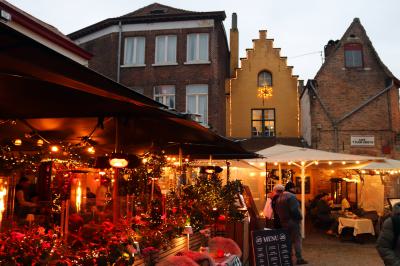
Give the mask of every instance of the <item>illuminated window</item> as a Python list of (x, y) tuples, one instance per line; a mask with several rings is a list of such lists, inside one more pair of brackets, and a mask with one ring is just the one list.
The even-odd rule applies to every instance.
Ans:
[(266, 71), (263, 71), (258, 74), (258, 87), (271, 86), (272, 86), (272, 74), (270, 72)]
[(252, 109), (251, 117), (252, 137), (275, 137), (275, 109)]
[(344, 48), (345, 58), (345, 67), (348, 68), (352, 68), (363, 67), (363, 60), (362, 45), (357, 43), (347, 43), (349, 44), (345, 44)]
[(187, 37), (187, 62), (208, 62), (209, 58), (209, 34), (207, 33), (200, 33), (196, 34), (188, 34)]

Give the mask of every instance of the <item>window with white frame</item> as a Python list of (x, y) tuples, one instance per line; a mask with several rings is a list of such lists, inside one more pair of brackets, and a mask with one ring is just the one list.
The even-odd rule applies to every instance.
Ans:
[(187, 62), (209, 62), (209, 34), (207, 33), (197, 33), (195, 34), (188, 34), (187, 37)]
[(124, 65), (129, 66), (134, 66), (136, 65), (140, 66), (145, 64), (145, 37), (127, 37), (126, 39), (125, 37), (124, 61)]
[(171, 109), (175, 109), (175, 86), (171, 85), (162, 85), (158, 86), (155, 86), (154, 89), (154, 100), (155, 100), (167, 106)]
[(175, 35), (165, 35), (161, 36), (156, 36), (156, 41), (155, 64), (176, 64), (176, 58), (177, 40), (177, 36)]
[(194, 85), (186, 85), (186, 109), (187, 113), (196, 114), (196, 121), (207, 127), (208, 121), (208, 85), (198, 84)]

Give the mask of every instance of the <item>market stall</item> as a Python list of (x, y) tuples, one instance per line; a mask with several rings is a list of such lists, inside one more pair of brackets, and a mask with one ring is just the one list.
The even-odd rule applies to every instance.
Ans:
[[(234, 203), (241, 185), (238, 181), (224, 184), (216, 172), (196, 173), (188, 183), (182, 177), (188, 174), (192, 157), (251, 158), (256, 156), (244, 150), (237, 144), (218, 135), (181, 114), (165, 110), (163, 105), (132, 91), (57, 53), (0, 23), (1, 50), (8, 52), (0, 54), (0, 98), (3, 104), (0, 109), (0, 196), (1, 244), (0, 261), (25, 264), (44, 263), (58, 263), (62, 265), (106, 265), (112, 263), (129, 266), (138, 252), (146, 262), (153, 263), (158, 251), (170, 245), (176, 237), (181, 235), (185, 226), (190, 225), (195, 231), (209, 225), (214, 232), (222, 230), (227, 221), (243, 219), (244, 215)], [(20, 216), (16, 218), (15, 203)]]
[[(277, 144), (269, 148), (256, 152), (266, 159), (259, 159), (249, 160), (249, 162), (265, 162), (275, 164), (280, 166), (284, 164), (290, 166), (292, 165), (300, 168), (301, 174), (300, 173), (301, 181), (301, 209), (303, 217), (305, 217), (305, 203), (306, 177), (305, 172), (308, 167), (322, 164), (329, 165), (335, 164), (340, 165), (351, 163), (357, 164), (363, 162), (378, 161), (383, 159), (375, 157), (345, 154), (329, 152), (318, 150)], [(302, 236), (305, 237), (305, 218), (302, 221)]]

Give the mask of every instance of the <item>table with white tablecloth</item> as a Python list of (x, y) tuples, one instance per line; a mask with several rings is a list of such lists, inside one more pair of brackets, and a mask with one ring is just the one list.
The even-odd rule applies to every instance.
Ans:
[(339, 224), (338, 227), (338, 231), (339, 235), (341, 233), (343, 228), (347, 227), (354, 228), (353, 236), (357, 236), (359, 234), (366, 234), (366, 233), (370, 234), (375, 235), (374, 227), (372, 222), (371, 219), (361, 218), (351, 218), (339, 217), (338, 220)]

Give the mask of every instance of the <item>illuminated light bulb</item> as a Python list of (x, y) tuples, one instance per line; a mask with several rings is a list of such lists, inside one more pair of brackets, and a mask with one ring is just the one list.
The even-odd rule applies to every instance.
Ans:
[(170, 161), (172, 159), (169, 157), (167, 157), (167, 161)]
[(320, 163), (318, 161), (314, 161), (314, 164), (317, 165)]
[(104, 171), (100, 171), (99, 174), (100, 175), (102, 176), (106, 174), (106, 172)]
[(148, 160), (145, 158), (143, 159), (142, 160), (143, 163), (147, 163)]
[(335, 171), (336, 170), (331, 170), (331, 173), (334, 173)]
[(332, 162), (330, 161), (327, 163), (330, 165), (332, 165)]
[(87, 148), (87, 152), (90, 154), (94, 154), (95, 152), (95, 148), (92, 146)]
[(293, 163), (290, 161), (289, 160), (288, 165), (291, 165)]
[(277, 165), (279, 164), (276, 162), (274, 162), (275, 167)]
[(256, 174), (253, 172), (252, 171), (249, 175), (251, 176), (249, 177), (254, 177)]
[(344, 161), (342, 161), (342, 164), (345, 165), (347, 163)]
[(21, 146), (22, 144), (22, 140), (20, 139), (15, 139), (13, 142), (14, 145), (17, 146)]
[(367, 172), (365, 170), (361, 170), (361, 173), (364, 174)]
[(58, 152), (59, 151), (59, 147), (55, 145), (51, 146), (50, 150), (53, 152)]
[(128, 160), (127, 160), (123, 158), (111, 158), (109, 162), (112, 167), (119, 168), (123, 168), (127, 166), (128, 164)]
[(360, 161), (357, 161), (354, 163), (359, 164), (360, 164)]
[(302, 161), (301, 164), (303, 167), (305, 165), (305, 161)]
[(38, 147), (42, 147), (44, 143), (45, 142), (41, 139), (38, 139), (36, 143), (36, 144)]
[(375, 173), (379, 175), (381, 173), (379, 171), (375, 171)]
[(259, 163), (259, 166), (265, 166), (265, 163)]
[(176, 158), (174, 157), (173, 156), (172, 161), (176, 161)]
[(185, 161), (186, 162), (188, 162), (190, 160), (186, 158)]

